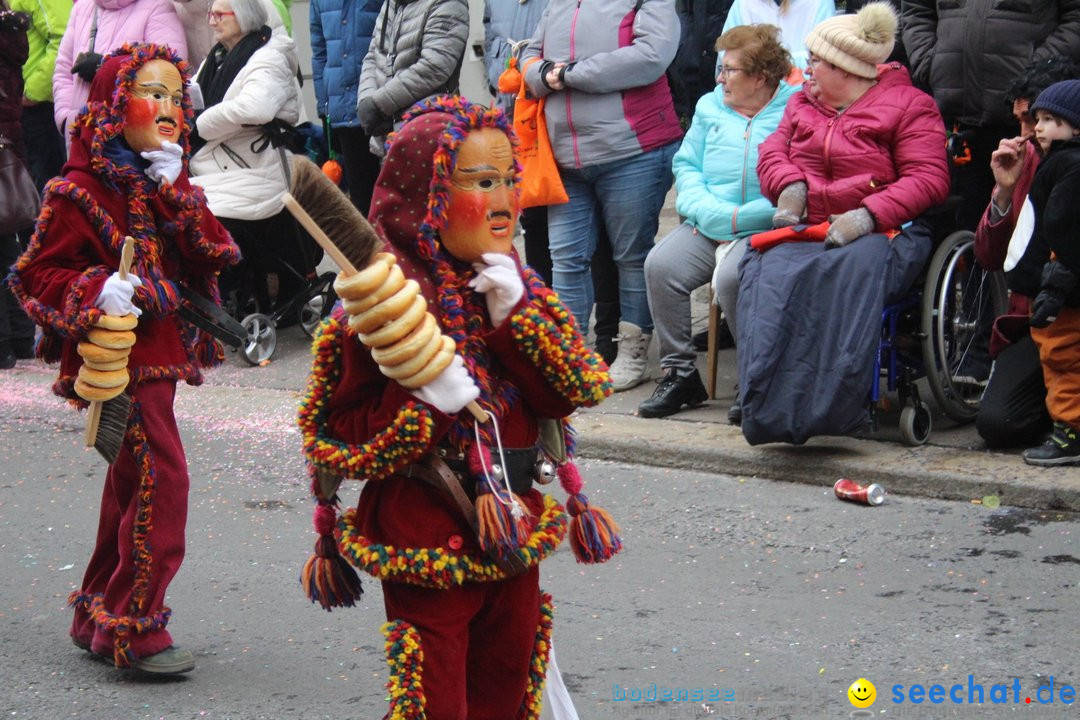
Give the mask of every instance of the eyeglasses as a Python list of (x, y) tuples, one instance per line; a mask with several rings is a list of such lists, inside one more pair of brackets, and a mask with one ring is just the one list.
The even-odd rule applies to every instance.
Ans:
[(744, 72), (745, 70), (741, 68), (736, 67), (732, 67), (722, 66), (717, 75), (718, 78), (726, 79), (732, 74), (738, 72)]
[(222, 18), (228, 16), (235, 16), (235, 12), (225, 12), (209, 11), (207, 14), (208, 21), (217, 23), (221, 22)]
[(834, 67), (831, 63), (812, 54), (808, 54), (806, 71), (812, 74), (816, 70), (819, 65), (823, 64), (828, 67)]

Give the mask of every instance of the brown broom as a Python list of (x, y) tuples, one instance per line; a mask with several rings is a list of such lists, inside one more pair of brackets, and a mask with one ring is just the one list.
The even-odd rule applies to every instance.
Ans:
[[(131, 396), (125, 391), (107, 401), (91, 401), (89, 406), (85, 434), (85, 447), (94, 447), (110, 466), (117, 458), (125, 436), (131, 405)], [(133, 257), (134, 239), (127, 235), (122, 249), (118, 273), (121, 279), (127, 279)]]
[[(290, 189), (283, 197), (283, 203), (347, 276), (370, 270), (385, 273), (385, 268), (379, 267), (381, 259), (389, 268), (395, 260), (388, 254), (376, 255), (383, 243), (373, 228), (337, 186), (310, 159), (297, 155), (293, 159)], [(454, 349), (452, 341), (444, 337), (441, 344), (435, 338), (423, 348), (429, 362), (409, 362), (415, 358), (409, 355), (394, 357), (393, 366), (373, 353), (383, 372), (410, 389), (423, 385), (422, 378), (430, 378), (434, 371), (449, 364)], [(380, 339), (384, 336), (383, 328), (396, 323), (395, 341), (403, 333), (421, 333), (426, 319), (426, 301), (417, 293), (411, 302), (401, 303), (402, 307), (392, 320), (371, 327), (360, 334), (361, 341), (376, 351), (393, 348), (392, 342), (387, 348)], [(487, 422), (489, 416), (474, 400), (465, 407), (481, 422)], [(400, 374), (395, 371), (398, 367), (408, 367)], [(378, 282), (371, 295), (379, 293)], [(400, 355), (391, 350), (385, 355)], [(412, 377), (401, 377), (407, 372)]]

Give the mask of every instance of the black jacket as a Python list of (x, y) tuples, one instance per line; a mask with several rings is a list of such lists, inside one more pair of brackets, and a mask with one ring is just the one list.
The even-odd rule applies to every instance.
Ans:
[(1005, 92), (1030, 62), (1058, 55), (1080, 62), (1080, 0), (902, 0), (901, 22), (903, 43), (911, 63), (912, 77), (916, 85), (931, 91), (946, 121), (956, 121), (975, 126), (1001, 125), (1014, 126), (1014, 121), (1004, 101)]
[(715, 44), (721, 33), (733, 0), (677, 0), (676, 7), (680, 22), (681, 30), (678, 51), (667, 72), (675, 109), (685, 130), (694, 112), (699, 98), (716, 88), (715, 70), (717, 55)]
[[(1080, 202), (1076, 202), (1080, 195), (1080, 136), (1066, 141), (1055, 141), (1047, 155), (1038, 166), (1028, 195), (1035, 212), (1035, 222), (1032, 236), (1017, 265), (1006, 274), (1008, 288), (1033, 298), (1040, 292), (1042, 267), (1049, 261), (1051, 251), (1074, 273), (1080, 275)], [(1069, 306), (1080, 306), (1080, 287), (1069, 296)]]

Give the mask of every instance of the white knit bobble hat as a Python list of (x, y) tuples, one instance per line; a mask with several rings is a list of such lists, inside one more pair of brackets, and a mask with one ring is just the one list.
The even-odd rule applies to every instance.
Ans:
[(888, 2), (874, 2), (866, 5), (853, 15), (849, 14), (836, 15), (821, 22), (812, 30), (806, 40), (806, 48), (816, 56), (848, 72), (863, 78), (873, 79), (877, 77), (877, 64), (884, 62), (893, 50), (898, 23), (896, 13)]

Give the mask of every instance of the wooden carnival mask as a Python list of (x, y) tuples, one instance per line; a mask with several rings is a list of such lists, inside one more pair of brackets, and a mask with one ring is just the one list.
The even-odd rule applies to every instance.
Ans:
[(468, 262), (481, 262), (481, 254), (489, 252), (508, 254), (511, 250), (519, 208), (515, 190), (515, 165), (512, 145), (504, 132), (493, 128), (482, 128), (470, 132), (459, 147), (454, 170), (450, 177), (449, 202), (446, 210), (445, 223), (439, 232), (441, 243), (447, 251), (457, 259)]
[(179, 144), (183, 127), (183, 81), (179, 70), (171, 63), (165, 60), (156, 59), (148, 62), (139, 68), (135, 76), (125, 113), (123, 135), (129, 146), (137, 153), (160, 149), (164, 140)]

